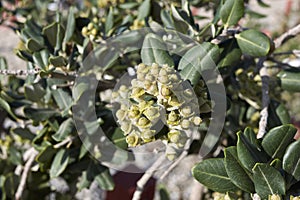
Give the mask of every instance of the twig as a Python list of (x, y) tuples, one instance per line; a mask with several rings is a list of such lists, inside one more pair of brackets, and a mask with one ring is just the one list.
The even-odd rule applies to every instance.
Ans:
[(54, 145), (53, 146), (54, 149), (57, 149), (64, 146), (65, 145), (73, 141), (74, 137), (68, 137), (62, 141), (61, 142)]
[(137, 187), (134, 193), (132, 200), (140, 200), (141, 196), (145, 186), (148, 181), (153, 175), (154, 173), (160, 165), (164, 162), (166, 158), (165, 155), (161, 155), (153, 164), (145, 173), (138, 181), (137, 183)]
[(283, 44), (288, 40), (297, 35), (300, 34), (300, 24), (299, 24), (294, 27), (290, 29), (286, 32), (276, 39), (274, 40), (275, 48), (275, 49), (279, 47)]
[(32, 152), (25, 165), (22, 173), (20, 182), (16, 192), (15, 197), (16, 200), (20, 200), (22, 196), (22, 194), (24, 190), (26, 185), (26, 181), (29, 173), (29, 171), (34, 161), (36, 156), (39, 153), (33, 148), (32, 147)]
[(160, 180), (162, 180), (177, 166), (188, 154), (188, 153), (190, 146), (191, 142), (192, 144), (192, 139), (190, 138), (186, 143), (184, 147), (184, 150), (183, 151), (174, 163), (171, 165), (170, 166), (160, 177)]
[(264, 61), (266, 60), (266, 57), (261, 57), (258, 62), (258, 66), (260, 70), (259, 73), (261, 77), (262, 81), (262, 109), (260, 113), (259, 130), (257, 136), (257, 138), (262, 138), (264, 135), (266, 131), (268, 115), (268, 108), (270, 100), (269, 93), (269, 76), (266, 65), (265, 67), (264, 65)]
[(3, 75), (11, 75), (20, 76), (35, 75), (39, 73), (40, 71), (39, 69), (25, 70), (12, 70), (2, 69), (4, 70), (0, 70), (0, 74)]

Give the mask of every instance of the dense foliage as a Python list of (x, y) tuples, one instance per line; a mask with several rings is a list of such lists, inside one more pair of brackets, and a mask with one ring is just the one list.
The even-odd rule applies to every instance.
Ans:
[[(238, 22), (246, 16), (252, 18), (263, 17), (249, 9), (247, 0), (205, 0), (179, 1), (136, 0), (62, 1), (23, 0), (19, 1), (3, 1), (1, 7), (1, 24), (10, 26), (20, 37), (20, 42), (14, 53), (27, 62), (27, 70), (10, 72), (3, 57), (0, 61), (0, 120), (1, 124), (0, 157), (0, 180), (2, 199), (24, 199), (39, 199), (53, 195), (58, 199), (74, 199), (77, 193), (90, 186), (94, 180), (102, 190), (114, 190), (114, 184), (109, 168), (134, 159), (133, 148), (157, 141), (163, 141), (168, 162), (175, 160), (183, 152), (198, 154), (207, 157), (192, 169), (193, 177), (212, 191), (227, 193), (228, 197), (249, 199), (256, 193), (263, 199), (285, 199), (300, 195), (300, 142), (294, 140), (297, 129), (290, 125), (291, 120), (281, 95), (284, 90), (294, 92), (300, 92), (300, 69), (282, 63), (282, 57), (276, 57), (277, 46), (273, 40), (259, 30), (244, 27)], [(208, 23), (200, 23), (204, 19), (193, 11), (201, 8), (214, 14)], [(268, 109), (267, 127), (260, 127), (260, 112), (266, 105)], [(257, 140), (258, 129), (264, 129), (267, 133)], [(123, 83), (125, 73), (137, 75)], [(58, 187), (55, 180), (67, 186)], [(262, 68), (267, 68), (265, 75), (261, 73)], [(268, 6), (261, 1), (257, 0), (261, 6)], [(109, 150), (112, 141), (115, 147)], [(220, 148), (225, 151), (217, 154)]]

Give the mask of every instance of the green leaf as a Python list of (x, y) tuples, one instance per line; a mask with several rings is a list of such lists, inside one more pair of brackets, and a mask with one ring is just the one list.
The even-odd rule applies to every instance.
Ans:
[(113, 179), (110, 174), (108, 168), (107, 168), (103, 166), (99, 163), (96, 163), (92, 162), (89, 166), (88, 170), (87, 171), (87, 177), (90, 181), (91, 180), (95, 179), (101, 189), (106, 190), (113, 190), (115, 185), (114, 184)]
[(74, 32), (76, 27), (75, 14), (75, 9), (72, 5), (69, 10), (67, 23), (66, 30), (63, 42), (65, 43), (70, 41), (68, 40), (72, 39), (71, 38)]
[(252, 168), (254, 167), (257, 162), (266, 162), (269, 160), (268, 159), (264, 153), (258, 149), (258, 145), (257, 142), (253, 141), (254, 140), (253, 136), (249, 137), (249, 134), (253, 134), (250, 131), (250, 130), (245, 129), (244, 133), (240, 132), (237, 133), (238, 138), (237, 145), (237, 150), (238, 158), (243, 167), (249, 171), (250, 172), (252, 172)]
[(281, 71), (277, 76), (280, 80), (281, 84), (281, 88), (288, 91), (295, 92), (300, 92), (300, 72), (286, 71)]
[(159, 184), (158, 187), (160, 200), (170, 200), (169, 192), (168, 192), (166, 188), (163, 184)]
[(267, 133), (263, 139), (262, 144), (263, 149), (267, 152), (269, 156), (271, 156), (274, 160), (274, 158), (278, 158), (281, 160), (288, 145), (292, 142), (297, 130), (294, 126), (287, 124), (289, 125), (283, 125), (272, 129)]
[(244, 191), (251, 193), (255, 192), (253, 183), (248, 175), (242, 166), (240, 165), (239, 160), (237, 154), (237, 147), (233, 146), (225, 149), (225, 159), (224, 157), (225, 166), (228, 176), (233, 183), (238, 187)]
[(239, 46), (243, 53), (251, 56), (258, 57), (266, 56), (269, 53), (270, 49), (270, 41), (268, 37), (264, 34), (258, 31), (250, 29), (250, 30), (243, 31), (242, 33), (234, 35), (237, 40)]
[(42, 150), (39, 153), (36, 158), (36, 161), (39, 162), (39, 166), (40, 164), (41, 171), (48, 171), (46, 170), (50, 169), (52, 162), (51, 162), (53, 158), (57, 152), (57, 150), (52, 147), (54, 146), (50, 145), (46, 145), (48, 146), (44, 146)]
[(42, 45), (37, 41), (31, 38), (28, 40), (27, 40), (26, 44), (26, 48), (32, 52), (35, 52), (41, 50), (43, 47), (43, 45)]
[(219, 68), (224, 67), (231, 67), (235, 65), (241, 58), (242, 54), (241, 50), (239, 48), (235, 39), (234, 39), (226, 41), (223, 45), (222, 43), (221, 52), (221, 53), (220, 57), (223, 58), (219, 61), (218, 66)]
[(71, 108), (72, 104), (72, 98), (69, 93), (64, 90), (61, 88), (55, 90), (54, 91), (53, 89), (52, 94), (56, 102), (59, 107), (60, 111), (61, 109), (63, 113), (68, 114), (64, 112), (66, 112)]
[(124, 9), (132, 9), (137, 6), (140, 5), (136, 2), (126, 2), (128, 3), (123, 3), (118, 5), (119, 8)]
[(18, 120), (17, 116), (13, 113), (10, 106), (5, 100), (0, 97), (0, 108), (4, 109), (13, 119), (17, 121)]
[(53, 23), (49, 25), (44, 28), (43, 29), (42, 33), (47, 39), (52, 47), (53, 48), (57, 49), (56, 50), (60, 47), (57, 47), (57, 42), (62, 41), (64, 36), (64, 34), (63, 27), (57, 22), (53, 22)]
[(18, 128), (11, 129), (11, 132), (15, 134), (20, 136), (21, 138), (26, 139), (32, 141), (34, 139), (35, 135), (27, 128), (22, 128), (18, 127)]
[(48, 108), (50, 109), (44, 108), (37, 109), (35, 108), (25, 107), (23, 111), (26, 117), (33, 120), (34, 121), (41, 122), (39, 121), (44, 121), (54, 116), (57, 116), (59, 113), (55, 110)]
[(235, 191), (239, 189), (231, 182), (231, 181), (227, 174), (224, 163), (224, 159), (218, 158), (215, 158), (211, 159), (207, 159), (194, 166), (192, 170), (192, 173), (196, 180), (198, 181), (210, 189), (222, 193), (230, 191)]
[(273, 167), (267, 164), (259, 163), (257, 163), (253, 169), (253, 177), (255, 188), (255, 190), (262, 199), (267, 199), (268, 195), (275, 194), (279, 194), (284, 195), (285, 193), (285, 181), (283, 177), (281, 176), (280, 172)]
[(58, 142), (62, 141), (69, 136), (72, 132), (74, 128), (73, 118), (69, 118), (63, 122), (60, 126), (57, 132), (53, 135), (52, 136), (53, 139)]
[(33, 59), (34, 63), (44, 71), (48, 71), (48, 65), (49, 51), (46, 49), (42, 50), (38, 52), (35, 52), (33, 55)]
[(114, 23), (113, 8), (114, 7), (110, 7), (109, 12), (106, 19), (105, 24), (105, 33), (108, 34), (111, 30), (113, 27)]
[(298, 140), (289, 145), (283, 157), (283, 169), (290, 174), (298, 181), (300, 180), (300, 144), (300, 140)]
[(74, 101), (77, 102), (81, 97), (84, 93), (84, 92), (88, 91), (89, 87), (88, 81), (87, 83), (86, 80), (83, 80), (87, 78), (82, 77), (78, 77), (78, 81), (76, 81), (76, 85), (73, 87), (72, 94)]
[(147, 34), (144, 40), (142, 48), (141, 53), (142, 62), (145, 64), (151, 65), (152, 63), (156, 63), (160, 65), (167, 64), (170, 66), (174, 66), (174, 63), (170, 55), (168, 54), (167, 49), (162, 39), (158, 36), (152, 33), (148, 33), (150, 34)]
[(57, 154), (56, 154), (52, 163), (51, 166), (49, 173), (50, 174), (50, 178), (58, 177), (59, 175), (63, 173), (67, 166), (70, 158), (69, 155), (69, 151), (66, 149), (60, 149)]
[(127, 149), (128, 146), (126, 141), (126, 137), (125, 137), (123, 132), (120, 128), (116, 128), (114, 132), (112, 133), (114, 134), (109, 135), (109, 139), (117, 146), (123, 149)]
[(244, 0), (226, 0), (224, 4), (222, 6), (220, 12), (221, 19), (224, 24), (228, 27), (229, 26), (236, 25), (241, 18), (243, 17), (244, 13)]
[(140, 21), (147, 17), (149, 15), (151, 7), (151, 0), (145, 0), (145, 2), (144, 0), (140, 6), (139, 6), (138, 10), (138, 14), (137, 19)]
[(163, 9), (162, 8), (160, 15), (162, 21), (165, 28), (174, 29), (175, 29), (175, 27), (173, 19), (169, 12)]
[(3, 193), (3, 196), (6, 196), (7, 199), (15, 199), (15, 194), (20, 181), (20, 177), (14, 174), (14, 173), (10, 173), (6, 175), (3, 185), (2, 189), (1, 189)]
[(66, 65), (67, 63), (64, 57), (62, 56), (53, 56), (49, 58), (49, 63), (56, 67), (62, 67)]
[(25, 84), (24, 88), (24, 92), (25, 98), (31, 101), (36, 102), (40, 102), (46, 93), (46, 92), (42, 86), (38, 83), (35, 83), (31, 84)]
[(188, 34), (193, 35), (193, 27), (187, 22), (190, 21), (187, 17), (185, 18), (183, 18), (173, 4), (171, 5), (172, 17), (172, 18), (174, 22), (173, 23), (176, 31), (178, 31), (184, 34)]
[(219, 49), (217, 45), (214, 45), (210, 43), (203, 43), (200, 45), (198, 45), (192, 48), (188, 51), (185, 54), (181, 59), (179, 63), (178, 69), (181, 70), (180, 73), (181, 77), (186, 80), (190, 80), (193, 85), (194, 85), (199, 81), (200, 75), (204, 70), (214, 70), (216, 67), (216, 62), (218, 61), (219, 57)]
[(89, 187), (91, 183), (91, 179), (90, 181), (87, 176), (87, 171), (83, 171), (81, 177), (80, 176), (79, 180), (76, 185), (78, 190), (80, 191), (85, 188)]

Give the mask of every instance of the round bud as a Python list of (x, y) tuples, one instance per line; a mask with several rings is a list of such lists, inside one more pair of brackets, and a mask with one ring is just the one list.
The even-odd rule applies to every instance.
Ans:
[(95, 36), (97, 35), (98, 31), (96, 28), (93, 28), (91, 32), (92, 35)]
[(124, 110), (119, 109), (116, 113), (116, 118), (117, 116), (118, 120), (123, 121), (126, 116), (126, 111)]
[(183, 108), (180, 110), (180, 113), (183, 115), (181, 116), (188, 117), (189, 116), (193, 113), (191, 107), (189, 106), (187, 106)]
[(184, 119), (183, 121), (182, 119), (181, 126), (183, 129), (189, 129), (191, 124), (190, 125), (190, 121), (186, 119)]
[(139, 137), (134, 133), (132, 133), (126, 137), (126, 141), (129, 147), (133, 147), (137, 146), (139, 139)]
[(167, 70), (163, 68), (161, 68), (159, 72), (159, 76), (161, 77), (162, 76), (167, 76), (168, 74)]
[(97, 24), (99, 21), (100, 20), (96, 17), (94, 17), (92, 21)]
[(195, 116), (192, 120), (194, 124), (194, 125), (199, 126), (202, 121), (202, 120), (199, 116)]
[(181, 133), (180, 132), (180, 131), (175, 130), (171, 130), (168, 134), (168, 138), (170, 142), (175, 143), (175, 144), (179, 142)]
[(150, 121), (145, 117), (141, 117), (141, 119), (140, 117), (137, 123), (138, 126), (142, 128), (148, 127), (150, 125)]
[(161, 88), (161, 95), (165, 97), (170, 96), (172, 94), (171, 90), (167, 87), (163, 85)]
[(123, 135), (127, 135), (132, 129), (132, 124), (129, 122), (124, 122), (123, 124), (122, 122), (120, 129), (121, 127), (121, 129), (125, 134)]
[(90, 31), (94, 28), (94, 24), (91, 22), (90, 22), (87, 27), (88, 30)]
[(86, 36), (88, 33), (88, 28), (87, 27), (83, 27), (81, 32), (82, 34), (82, 35)]
[(177, 121), (179, 119), (178, 114), (177, 114), (173, 111), (171, 111), (168, 115), (168, 121), (173, 122)]
[(169, 79), (167, 75), (163, 76), (159, 76), (158, 81), (159, 79), (159, 82), (163, 83), (161, 84), (165, 84), (169, 83)]

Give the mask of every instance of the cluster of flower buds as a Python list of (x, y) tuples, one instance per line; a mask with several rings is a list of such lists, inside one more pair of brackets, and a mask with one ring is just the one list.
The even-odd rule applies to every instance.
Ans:
[(103, 34), (101, 30), (105, 30), (104, 29), (105, 18), (102, 18), (94, 17), (88, 25), (83, 27), (81, 31), (82, 35), (86, 37), (88, 37), (92, 40), (96, 40), (102, 37), (103, 35), (101, 34)]
[(112, 95), (113, 101), (118, 103), (119, 107), (116, 112), (116, 118), (125, 136), (129, 147), (133, 147), (160, 139), (167, 144), (167, 157), (172, 160), (177, 156), (184, 146), (190, 135), (188, 133), (200, 125), (201, 121), (199, 109), (198, 100), (192, 88), (187, 82), (182, 80), (179, 75), (173, 68), (166, 65), (159, 66), (158, 64), (153, 64), (149, 66), (142, 64), (137, 65), (136, 78), (132, 79), (129, 86), (121, 85)]

